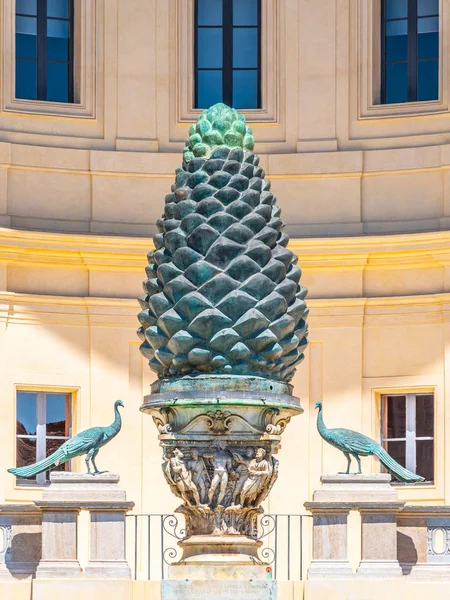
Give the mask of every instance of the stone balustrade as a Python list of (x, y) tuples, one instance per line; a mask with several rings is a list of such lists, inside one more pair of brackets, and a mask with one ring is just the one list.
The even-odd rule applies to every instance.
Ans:
[[(119, 477), (110, 473), (93, 476), (75, 473), (54, 472), (50, 476), (50, 485), (43, 490), (42, 499), (32, 504), (9, 504), (0, 506), (0, 580), (12, 578), (19, 579), (34, 577), (38, 579), (61, 578), (75, 578), (131, 579), (131, 572), (125, 558), (125, 514), (135, 506), (133, 502), (126, 501), (126, 492), (118, 487)], [(78, 517), (81, 510), (90, 511), (90, 530), (83, 537), (90, 540), (89, 560), (83, 571), (79, 562), (78, 549), (79, 528)]]

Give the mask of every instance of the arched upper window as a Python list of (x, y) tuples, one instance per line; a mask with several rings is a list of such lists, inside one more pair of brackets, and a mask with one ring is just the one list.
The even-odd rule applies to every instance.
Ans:
[(381, 39), (381, 102), (384, 104), (406, 102), (436, 100), (439, 96), (439, 0), (382, 0)]
[(17, 99), (38, 100), (60, 102), (73, 102), (73, 58), (74, 0), (16, 0), (16, 35), (15, 39), (16, 57), (16, 86), (15, 95)]
[(261, 0), (195, 0), (195, 108), (206, 108), (218, 102), (222, 102), (239, 109), (252, 109), (261, 108)]

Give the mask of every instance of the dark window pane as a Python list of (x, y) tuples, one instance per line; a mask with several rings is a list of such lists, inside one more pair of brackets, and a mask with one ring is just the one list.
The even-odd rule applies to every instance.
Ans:
[(399, 18), (403, 18), (407, 17), (408, 11), (408, 0), (386, 0), (386, 18), (389, 19)]
[(392, 64), (386, 65), (386, 103), (393, 103), (406, 102), (408, 99), (407, 63), (402, 63), (400, 64)]
[(20, 467), (33, 464), (36, 460), (36, 438), (17, 438), (17, 447), (16, 466)]
[(386, 37), (386, 62), (391, 62), (406, 61), (408, 53), (408, 35), (391, 35)]
[(30, 99), (32, 100), (37, 98), (37, 66), (35, 61), (16, 59), (16, 98), (23, 99)]
[(67, 436), (66, 423), (66, 419), (68, 419), (66, 408), (66, 394), (46, 394), (46, 422), (47, 426), (46, 431), (47, 436)]
[(406, 467), (406, 442), (387, 442), (387, 451), (401, 466)]
[(438, 99), (439, 94), (438, 89), (439, 86), (438, 81), (438, 60), (434, 61), (418, 62), (418, 83), (417, 96), (419, 101), (435, 100)]
[(198, 0), (198, 25), (222, 25), (223, 13), (223, 9), (222, 0)]
[(198, 30), (198, 68), (211, 68), (209, 69), (221, 68), (223, 63), (222, 56), (222, 29), (210, 29), (206, 28)]
[(233, 30), (233, 68), (257, 68), (258, 57), (257, 28), (239, 28)]
[(438, 33), (425, 33), (418, 35), (418, 58), (420, 59), (439, 58), (439, 37)]
[(258, 72), (255, 70), (251, 71), (243, 70), (238, 71), (233, 71), (233, 107), (237, 109), (254, 108), (258, 108)]
[(439, 31), (439, 17), (430, 17), (428, 18), (420, 18), (418, 21), (418, 33), (420, 34), (424, 33), (437, 32)]
[(16, 36), (16, 56), (26, 58), (37, 58), (36, 41), (36, 36), (17, 33)]
[(69, 96), (68, 86), (69, 76), (69, 69), (67, 64), (61, 63), (55, 63), (47, 62), (47, 101), (68, 102)]
[(424, 477), (426, 481), (434, 481), (434, 443), (431, 439), (430, 441), (423, 440), (416, 442), (416, 473)]
[(37, 7), (36, 0), (16, 0), (16, 13), (33, 15), (37, 15)]
[(257, 25), (258, 21), (258, 0), (233, 0), (233, 25)]
[[(439, 14), (439, 0), (418, 0), (418, 16), (430, 15), (435, 14)], [(394, 2), (397, 0), (393, 0)]]
[(36, 408), (37, 398), (37, 394), (33, 392), (17, 392), (17, 434), (28, 435), (35, 435), (37, 428), (37, 413)]
[(27, 34), (25, 35), (36, 36), (37, 30), (37, 21), (36, 17), (28, 17), (16, 16), (16, 33)]
[[(46, 440), (46, 455), (47, 457), (57, 450), (65, 441), (63, 440)], [(59, 465), (51, 469), (58, 471), (66, 471), (70, 463), (66, 462)], [(49, 479), (48, 472), (47, 473), (47, 479)]]
[(404, 438), (406, 435), (406, 396), (389, 396), (386, 398), (387, 412), (387, 438)]
[(222, 92), (222, 71), (216, 71), (198, 71), (198, 108), (206, 109), (216, 103), (221, 102), (223, 97)]
[(416, 437), (434, 437), (434, 395), (416, 395)]
[[(51, 35), (54, 33), (68, 33), (68, 23), (64, 21), (48, 21), (47, 54), (48, 60), (68, 61), (69, 57), (69, 41), (66, 35)], [(58, 26), (60, 24), (64, 25), (65, 31)], [(58, 24), (57, 28), (53, 25)]]
[(69, 16), (68, 4), (68, 0), (47, 0), (47, 16), (53, 17), (68, 18)]

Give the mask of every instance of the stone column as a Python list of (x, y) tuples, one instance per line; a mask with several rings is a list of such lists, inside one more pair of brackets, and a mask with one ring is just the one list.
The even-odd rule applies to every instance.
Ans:
[(130, 502), (113, 502), (105, 504), (93, 504), (86, 507), (90, 509), (90, 558), (85, 571), (85, 576), (92, 577), (123, 579), (131, 579), (131, 572), (125, 557), (125, 520), (126, 512), (135, 505)]
[(305, 504), (305, 508), (313, 514), (313, 559), (308, 570), (308, 578), (338, 578), (351, 575), (352, 571), (347, 554), (347, 519), (352, 505), (333, 503), (311, 502)]
[(72, 578), (80, 575), (81, 569), (77, 554), (77, 521), (80, 508), (72, 502), (53, 501), (52, 500), (35, 502), (42, 512), (42, 557), (37, 568), (36, 578)]
[(393, 502), (380, 502), (378, 503), (361, 503), (359, 507), (362, 525), (362, 559), (357, 570), (358, 574), (373, 577), (394, 577), (403, 575), (397, 556), (397, 514), (403, 507), (405, 503)]

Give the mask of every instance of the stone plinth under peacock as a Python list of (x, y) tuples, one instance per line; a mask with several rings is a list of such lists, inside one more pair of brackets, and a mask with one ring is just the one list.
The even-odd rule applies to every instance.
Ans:
[(139, 300), (142, 310), (139, 315), (141, 351), (158, 377), (141, 409), (154, 417), (163, 450), (163, 473), (172, 490), (183, 501), (178, 511), (185, 516), (187, 536), (181, 543), (183, 554), (181, 562), (186, 568), (210, 555), (226, 557), (240, 565), (260, 563), (256, 533), (258, 514), (277, 477), (279, 464), (275, 457), (282, 434), (291, 417), (302, 412), (298, 398), (292, 396), (291, 379), (307, 345), (307, 324), (306, 289), (299, 284), (301, 273), (296, 257), (287, 247), (289, 240), (270, 184), (253, 151), (254, 138), (242, 115), (222, 103), (205, 110), (190, 128), (182, 166), (176, 170), (175, 182), (165, 200), (164, 214), (157, 224), (158, 233), (154, 237), (155, 250), (149, 253), (145, 294)]

